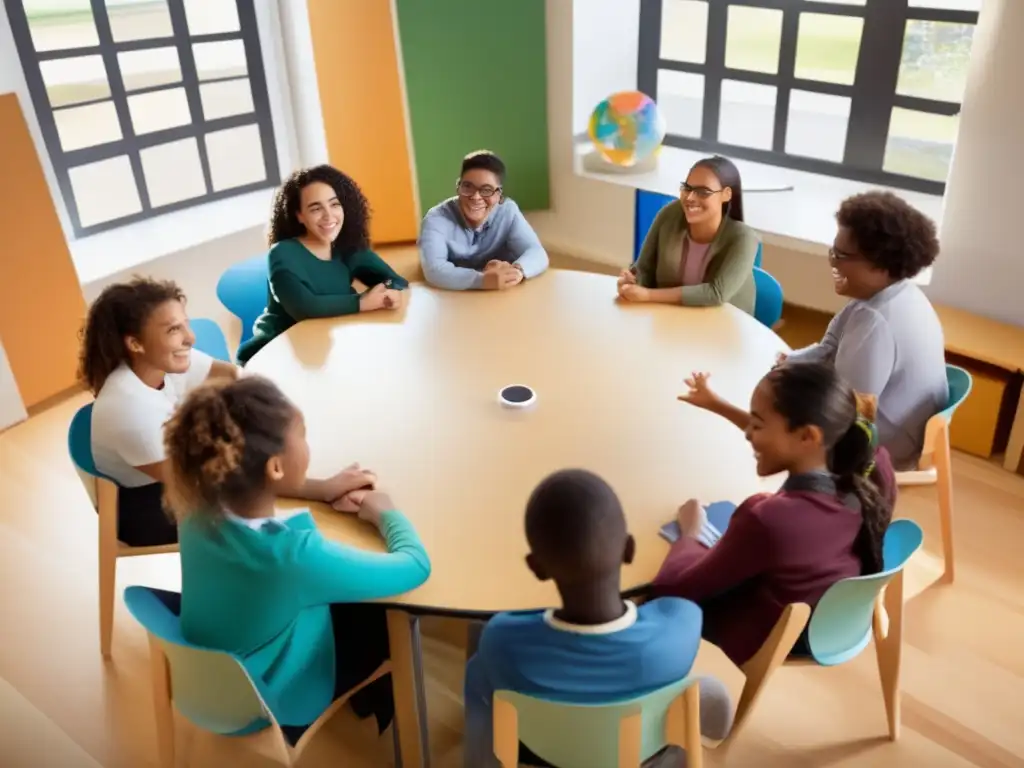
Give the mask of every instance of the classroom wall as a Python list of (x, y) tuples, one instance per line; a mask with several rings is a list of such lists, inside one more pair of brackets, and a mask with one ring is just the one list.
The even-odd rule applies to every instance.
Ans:
[(330, 163), (352, 176), (364, 191), (373, 209), (371, 236), (375, 243), (407, 242), (416, 240), (420, 217), (407, 129), (405, 99), (391, 0), (308, 0), (309, 24), (322, 119)]
[(1024, 303), (1020, 300), (1024, 281), (1024, 261), (1021, 257), (1021, 211), (1024, 198), (1019, 187), (1024, 175), (1024, 90), (1019, 81), (1024, 68), (1024, 3), (1019, 0), (985, 0), (974, 39), (975, 54), (970, 64), (958, 138), (944, 202), (945, 210), (940, 233), (942, 249), (928, 293), (933, 300), (1019, 325), (1024, 325)]
[(545, 0), (478, 0), (470, 5), (462, 0), (395, 0), (420, 200), (424, 210), (453, 195), (461, 158), (469, 151), (485, 148), (498, 153), (509, 167), (506, 192), (526, 211), (547, 209), (550, 201), (545, 12)]

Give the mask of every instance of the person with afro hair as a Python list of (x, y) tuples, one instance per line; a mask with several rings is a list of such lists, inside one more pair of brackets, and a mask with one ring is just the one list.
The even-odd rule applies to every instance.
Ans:
[[(328, 317), (380, 310), (394, 310), (402, 306), (401, 289), (407, 288), (408, 282), (370, 249), (369, 232), (370, 211), (368, 202), (357, 184), (347, 175), (327, 164), (295, 171), (283, 182), (274, 199), (268, 236), (270, 250), (267, 306), (254, 325), (253, 336), (238, 349), (237, 360), (243, 365), (265, 345), (296, 323), (306, 319)], [(360, 294), (352, 284), (355, 278), (368, 288)]]
[(943, 332), (939, 319), (925, 294), (911, 279), (933, 264), (940, 250), (934, 222), (891, 192), (871, 191), (845, 199), (836, 214), (838, 229), (829, 257), (836, 294), (850, 298), (849, 303), (832, 320), (821, 342), (785, 356), (786, 362), (829, 361), (856, 391), (878, 397), (877, 424), (880, 444), (888, 448), (897, 471), (914, 469), (921, 454), (927, 420), (947, 406), (948, 395)]

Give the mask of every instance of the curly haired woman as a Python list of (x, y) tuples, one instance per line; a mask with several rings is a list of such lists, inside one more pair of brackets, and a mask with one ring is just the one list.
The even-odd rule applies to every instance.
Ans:
[[(369, 677), (390, 656), (385, 607), (364, 602), (404, 593), (426, 582), (431, 564), (412, 524), (382, 491), (366, 489), (353, 493), (339, 509), (353, 512), (381, 533), (387, 552), (371, 552), (329, 541), (320, 533), (308, 509), (277, 517), (274, 500), (287, 488), (304, 484), (310, 458), (303, 416), (272, 382), (257, 376), (245, 376), (236, 381), (211, 383), (192, 391), (164, 429), (168, 460), (167, 497), (180, 523), (182, 586), (180, 609), (182, 630), (188, 641), (240, 655), (247, 671), (269, 693), (268, 706), (293, 744), (333, 701)], [(376, 716), (379, 732), (386, 729), (394, 714), (389, 679), (383, 676), (351, 697), (352, 710), (360, 717)]]
[[(91, 422), (92, 453), (98, 470), (118, 484), (118, 539), (132, 546), (166, 545), (177, 541), (177, 528), (163, 510), (162, 497), (167, 470), (162, 427), (188, 393), (210, 378), (236, 379), (239, 369), (193, 348), (195, 337), (190, 329), (182, 290), (174, 282), (139, 278), (107, 287), (90, 307), (82, 333), (79, 377), (95, 396)], [(301, 486), (291, 487), (286, 495), (333, 503), (350, 492), (372, 484), (373, 477), (353, 466), (324, 481), (307, 481)]]
[(889, 192), (872, 191), (845, 199), (837, 213), (838, 231), (829, 255), (835, 292), (852, 300), (830, 323), (822, 342), (788, 354), (788, 362), (829, 361), (856, 391), (878, 397), (877, 425), (880, 444), (887, 448), (897, 470), (914, 469), (922, 451), (926, 421), (946, 406), (948, 395), (942, 326), (926, 295), (910, 280), (934, 262), (940, 250), (934, 223), (902, 199)]
[[(270, 246), (267, 308), (254, 324), (254, 335), (238, 349), (237, 360), (243, 365), (259, 350), (274, 338), (301, 320), (397, 308), (403, 303), (400, 291), (409, 284), (375, 253), (370, 250), (369, 235), (370, 210), (367, 201), (356, 182), (328, 164), (296, 171), (284, 181), (275, 195), (268, 238)], [(361, 295), (351, 286), (354, 278), (369, 287)]]

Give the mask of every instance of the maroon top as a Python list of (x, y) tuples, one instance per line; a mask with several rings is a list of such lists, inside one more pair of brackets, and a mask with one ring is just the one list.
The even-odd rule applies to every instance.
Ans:
[[(860, 505), (855, 497), (838, 498), (833, 481), (826, 474), (791, 476), (777, 494), (757, 494), (738, 506), (720, 540), (710, 550), (690, 537), (681, 537), (672, 547), (654, 583), (656, 594), (679, 596), (699, 603), (704, 611), (704, 638), (718, 646), (738, 667), (750, 659), (764, 643), (786, 605), (800, 601), (814, 607), (828, 588), (839, 580), (862, 574), (862, 565), (854, 545), (861, 527)], [(873, 478), (888, 501), (894, 501), (896, 486), (892, 466), (886, 451), (879, 451)]]

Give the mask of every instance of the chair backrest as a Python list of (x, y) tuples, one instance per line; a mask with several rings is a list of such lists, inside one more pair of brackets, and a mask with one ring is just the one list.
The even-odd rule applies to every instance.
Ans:
[(266, 307), (268, 291), (268, 254), (263, 254), (235, 264), (228, 268), (220, 278), (217, 285), (217, 294), (219, 301), (241, 321), (241, 344), (252, 337), (254, 323)]
[(973, 385), (973, 379), (968, 371), (960, 367), (946, 364), (946, 372), (949, 394), (946, 408), (940, 414), (950, 421), (953, 414), (970, 393)]
[(642, 733), (641, 759), (646, 760), (666, 746), (666, 720), (671, 705), (696, 678), (685, 678), (640, 697), (603, 704), (582, 705), (553, 701), (504, 690), (495, 691), (495, 699), (507, 701), (516, 708), (519, 738), (535, 755), (560, 768), (618, 768), (618, 743), (620, 722), (627, 717), (640, 713)]
[(758, 269), (762, 268), (763, 254), (763, 243), (759, 242), (757, 251), (755, 256), (754, 267)]
[(231, 357), (223, 331), (215, 321), (204, 318), (190, 319), (189, 324), (196, 338), (194, 347), (216, 359), (225, 362), (231, 362)]
[(74, 416), (69, 427), (68, 438), (68, 448), (70, 456), (81, 481), (86, 490), (94, 507), (98, 507), (98, 494), (96, 482), (97, 478), (104, 477), (97, 469), (93, 458), (91, 440), (91, 421), (93, 404), (89, 403), (78, 410)]
[(161, 646), (168, 660), (170, 671), (172, 696), (175, 707), (181, 714), (196, 725), (213, 733), (239, 735), (268, 726), (267, 713), (259, 694), (240, 661), (230, 654), (200, 647), (187, 642), (181, 632), (180, 619), (161, 599), (157, 591), (147, 587), (130, 586), (124, 592), (125, 603), (133, 616)]
[(756, 293), (754, 316), (760, 322), (768, 328), (773, 328), (781, 318), (783, 307), (783, 291), (779, 282), (771, 275), (759, 267), (755, 267), (753, 271)]
[(820, 665), (831, 666), (843, 663), (853, 658), (863, 650), (871, 639), (872, 618), (878, 594), (904, 566), (923, 541), (922, 529), (912, 520), (901, 519), (892, 522), (886, 532), (883, 542), (883, 572), (845, 579), (830, 587), (813, 611), (808, 630), (808, 638), (812, 656)]
[(638, 258), (644, 240), (657, 214), (668, 204), (672, 202), (678, 202), (678, 197), (671, 196), (645, 190), (637, 189), (635, 198), (634, 260)]

